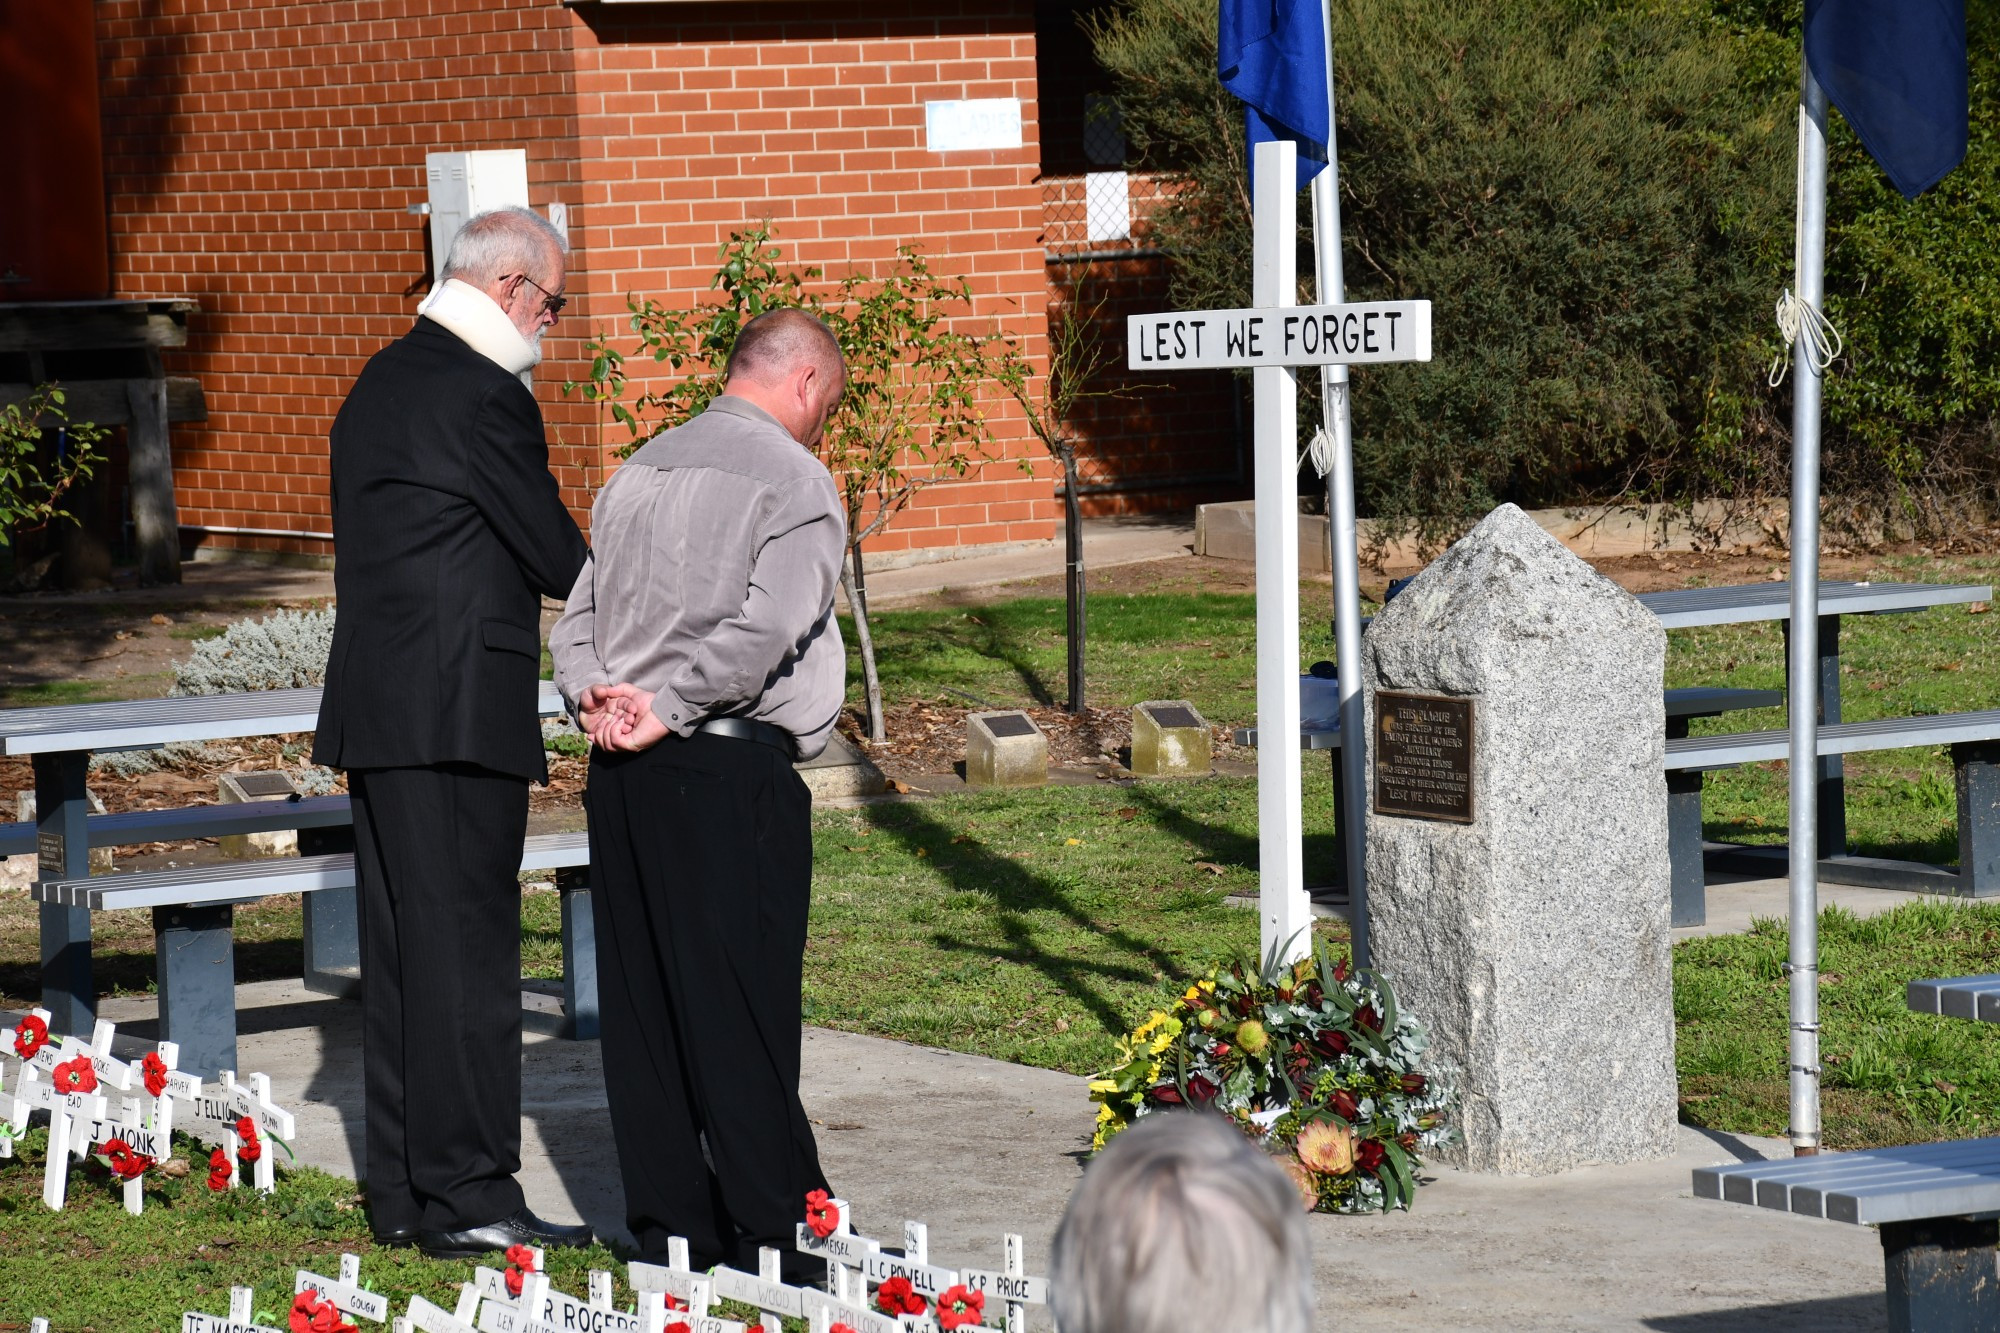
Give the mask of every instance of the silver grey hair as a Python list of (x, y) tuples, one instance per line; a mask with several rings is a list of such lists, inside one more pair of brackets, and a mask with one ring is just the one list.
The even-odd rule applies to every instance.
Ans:
[(569, 253), (569, 246), (559, 230), (547, 220), (526, 207), (509, 206), (477, 214), (462, 225), (454, 237), (439, 282), (455, 277), (481, 288), (507, 274), (526, 273), (533, 278), (547, 278), (546, 263), (551, 246), (559, 256)]
[(1281, 1169), (1231, 1124), (1210, 1111), (1152, 1113), (1118, 1135), (1091, 1166), (1073, 1195), (1053, 1242), (1052, 1307), (1062, 1333), (1178, 1333), (1190, 1329), (1228, 1329), (1235, 1333), (1310, 1333), (1314, 1316), (1310, 1242), (1300, 1194)]

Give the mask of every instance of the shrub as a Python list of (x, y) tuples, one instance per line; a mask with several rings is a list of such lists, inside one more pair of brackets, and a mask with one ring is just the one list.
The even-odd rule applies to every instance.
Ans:
[(197, 643), (187, 660), (176, 664), (172, 696), (203, 695), (323, 685), (334, 630), (335, 612), (327, 611), (279, 611), (260, 621), (243, 620), (231, 624), (221, 636)]

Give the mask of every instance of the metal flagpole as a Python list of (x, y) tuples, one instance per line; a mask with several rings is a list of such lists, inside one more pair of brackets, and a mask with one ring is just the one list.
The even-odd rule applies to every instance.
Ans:
[(1799, 127), (1794, 309), (1798, 327), (1794, 339), (1793, 471), (1791, 497), (1790, 635), (1788, 648), (1789, 798), (1790, 1033), (1789, 1038), (1790, 1139), (1796, 1156), (1817, 1154), (1820, 1145), (1818, 946), (1817, 942), (1817, 741), (1819, 704), (1817, 643), (1819, 555), (1820, 438), (1824, 368), (1816, 352), (1813, 326), (1822, 302), (1827, 171), (1826, 138), (1827, 98), (1803, 59)]
[[(1369, 964), (1364, 832), (1367, 769), (1361, 685), (1359, 579), (1348, 367), (1342, 363), (1322, 367), (1323, 412), (1333, 444), (1327, 482), (1341, 743), (1338, 759), (1343, 780), (1342, 804), (1336, 815), (1342, 832), (1353, 958), (1357, 967)], [(1328, 105), (1327, 166), (1313, 180), (1311, 190), (1318, 297), (1322, 305), (1344, 302), (1344, 279), (1339, 206), (1330, 4), (1322, 0)]]

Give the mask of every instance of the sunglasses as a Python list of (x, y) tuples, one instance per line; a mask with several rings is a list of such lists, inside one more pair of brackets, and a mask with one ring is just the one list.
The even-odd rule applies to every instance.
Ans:
[(543, 295), (542, 307), (545, 314), (560, 315), (567, 303), (567, 297), (550, 293), (526, 274), (522, 273), (517, 275)]

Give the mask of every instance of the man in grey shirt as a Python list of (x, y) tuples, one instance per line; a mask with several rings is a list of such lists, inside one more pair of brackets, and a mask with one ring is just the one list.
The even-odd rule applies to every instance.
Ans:
[(760, 1245), (783, 1251), (789, 1280), (817, 1276), (791, 1243), (809, 1191), (828, 1187), (799, 1097), (801, 974), (811, 892), (810, 795), (791, 765), (824, 749), (845, 697), (845, 658), (831, 603), (846, 545), (845, 509), (829, 472), (810, 452), (845, 387), (839, 346), (821, 322), (798, 310), (776, 310), (745, 324), (726, 368), (726, 390), (701, 415), (645, 444), (607, 483), (592, 508), (593, 559), (586, 564), (549, 639), (558, 683), (594, 739), (587, 803), (592, 841), (605, 1081), (632, 1231), (644, 1261), (666, 1263), (668, 1237), (686, 1236), (697, 1270), (722, 1262), (755, 1272)]

